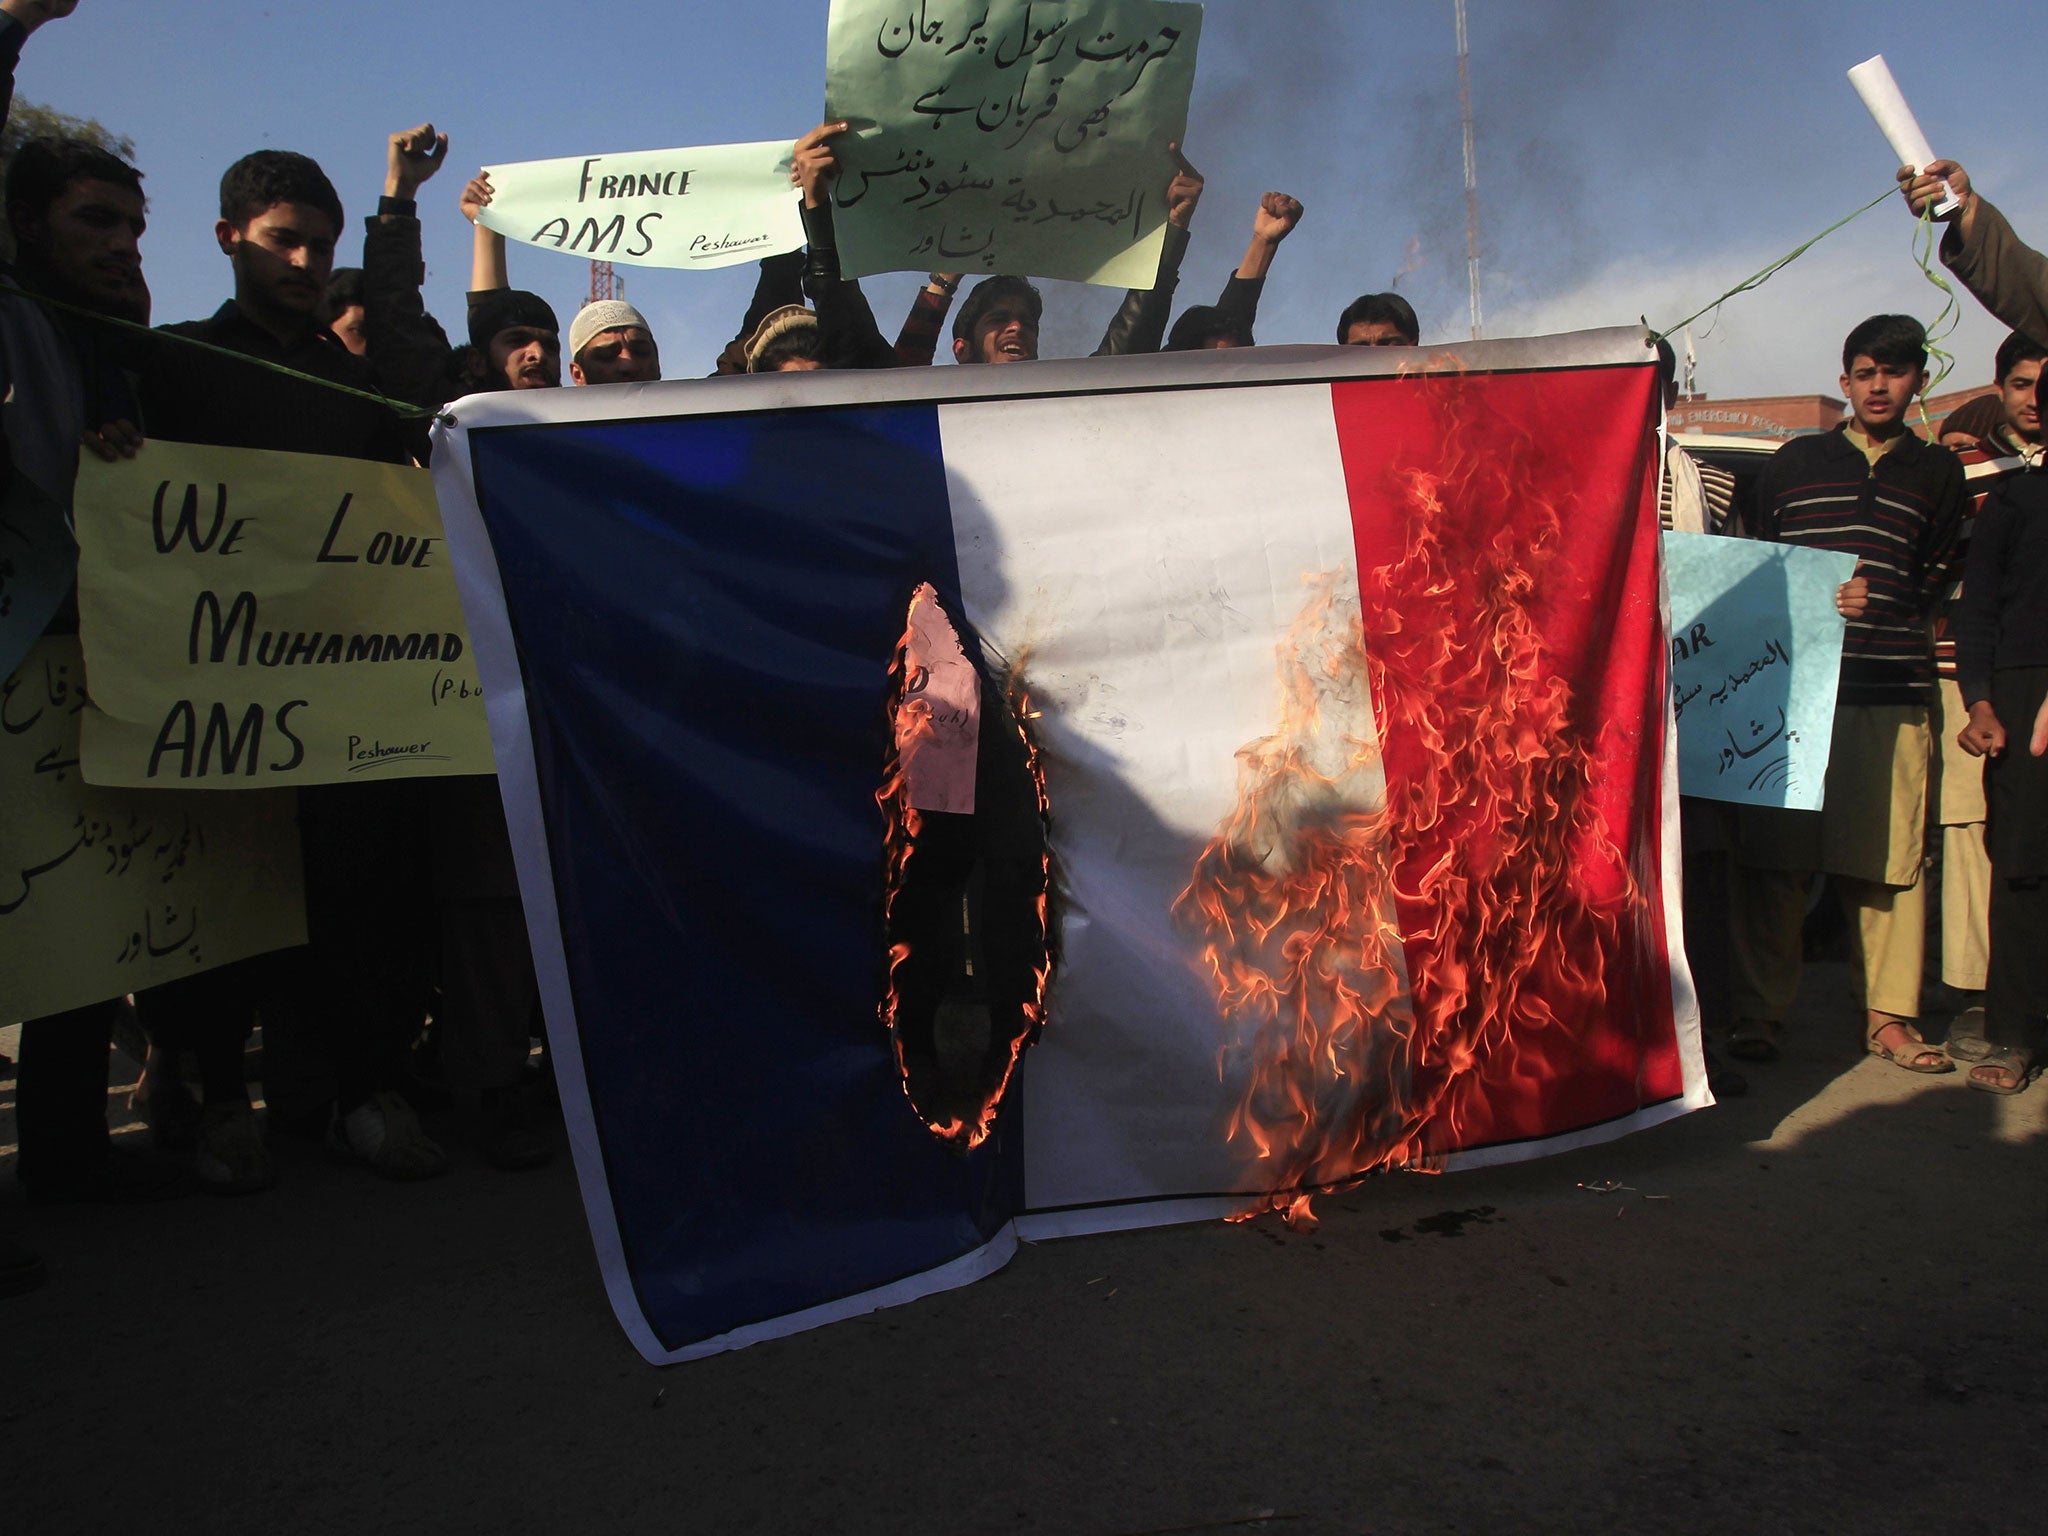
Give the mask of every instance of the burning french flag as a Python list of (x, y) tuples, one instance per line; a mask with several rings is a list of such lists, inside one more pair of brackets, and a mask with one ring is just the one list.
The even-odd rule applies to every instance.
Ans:
[(1655, 366), (1640, 330), (1429, 349), (1276, 348), (1014, 366), (800, 374), (496, 395), (461, 402), (437, 436), (436, 479), (479, 664), (578, 1173), (615, 1310), (650, 1360), (703, 1356), (966, 1282), (1005, 1263), (1017, 1239), (1268, 1210), (1307, 1222), (1313, 1196), (1380, 1169), (1444, 1169), (1536, 1155), (1619, 1135), (1708, 1102), (1678, 918), (1675, 784), (1658, 545)]

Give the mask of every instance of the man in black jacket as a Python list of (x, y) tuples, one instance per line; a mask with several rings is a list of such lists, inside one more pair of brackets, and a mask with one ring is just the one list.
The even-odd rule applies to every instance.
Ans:
[(1254, 230), (1244, 258), (1228, 279), (1215, 306), (1192, 306), (1176, 319), (1163, 349), (1170, 352), (1255, 345), (1254, 326), (1263, 284), (1282, 241), (1292, 232), (1304, 210), (1300, 201), (1283, 192), (1264, 193), (1254, 217)]
[(1957, 739), (1964, 751), (1986, 758), (1987, 844), (1991, 862), (1988, 974), (1985, 995), (1985, 1035), (1994, 1048), (1969, 1074), (1970, 1087), (2009, 1094), (2025, 1088), (2040, 1052), (2043, 1017), (2048, 1014), (2048, 766), (2037, 725), (2030, 747), (2028, 729), (2048, 708), (2048, 473), (2037, 467), (2002, 480), (1977, 515), (1955, 630), (1957, 680), (1969, 716)]
[[(140, 172), (110, 152), (79, 139), (31, 139), (16, 152), (5, 182), (6, 219), (17, 249), (17, 265), (1, 272), (0, 320), (0, 547), (16, 557), (30, 545), (76, 561), (68, 520), (81, 438), (104, 455), (134, 452), (136, 411), (122, 365), (122, 336), (82, 315), (47, 307), (41, 297), (132, 323), (147, 321), (149, 305), (139, 246), (146, 219)], [(32, 1201), (146, 1199), (174, 1191), (183, 1174), (172, 1165), (132, 1153), (116, 1156), (105, 1125), (107, 1060), (119, 998), (23, 1022), (17, 1094), (18, 1178)], [(70, 582), (59, 569), (52, 581), (34, 590), (8, 590), (17, 639), (32, 643), (35, 632), (74, 633), (77, 613)], [(11, 100), (14, 64), (32, 31), (72, 10), (70, 0), (0, 0), (0, 118)], [(0, 1239), (0, 1293), (35, 1284), (42, 1274), (39, 1260)], [(10, 671), (19, 657), (0, 660), (0, 672)]]
[[(198, 1057), (212, 1096), (236, 1094), (228, 1075), (262, 994), (267, 1061), (291, 1040), (317, 1035), (335, 1079), (329, 1139), (388, 1178), (420, 1178), (442, 1172), (447, 1160), (393, 1087), (425, 1006), (431, 926), (423, 852), (427, 839), (426, 802), (413, 781), (306, 786), (299, 795), (309, 941), (305, 949), (204, 973), (148, 1012)], [(369, 354), (357, 358), (320, 322), (321, 309), (344, 219), (339, 198), (319, 165), (301, 154), (264, 149), (235, 162), (223, 176), (216, 239), (234, 274), (234, 296), (208, 319), (165, 328), (244, 356), (239, 358), (166, 342), (156, 347), (142, 379), (144, 426), (149, 435), (189, 442), (410, 463), (419, 442), (418, 426), (387, 404), (322, 387), (316, 379), (402, 400), (404, 381), (381, 355), (368, 291)], [(254, 1187), (268, 1179), (268, 1162), (251, 1129), (225, 1147), (232, 1187)], [(209, 1106), (208, 1116), (241, 1122), (242, 1105)], [(303, 381), (256, 365), (260, 360), (313, 376)]]

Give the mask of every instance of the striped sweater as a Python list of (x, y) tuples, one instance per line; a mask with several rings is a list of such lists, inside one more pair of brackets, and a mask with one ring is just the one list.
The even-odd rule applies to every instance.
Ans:
[(1934, 676), (1929, 623), (1953, 561), (1966, 498), (1963, 469), (1953, 452), (1908, 434), (1872, 465), (1839, 428), (1787, 441), (1768, 462), (1756, 486), (1756, 529), (1762, 538), (1854, 554), (1870, 589), (1868, 611), (1846, 625), (1838, 701), (1842, 704), (1919, 704), (1929, 700)]

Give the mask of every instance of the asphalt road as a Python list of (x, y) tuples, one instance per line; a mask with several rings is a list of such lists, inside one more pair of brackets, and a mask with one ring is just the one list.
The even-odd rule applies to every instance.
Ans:
[[(498, 1174), (462, 1147), (450, 1177), (400, 1188), (286, 1144), (274, 1192), (133, 1208), (27, 1208), (1, 1165), (0, 1225), (45, 1254), (49, 1285), (0, 1304), (0, 1522), (12, 1533), (576, 1531), (994, 1533), (1819, 1532), (2036, 1532), (2046, 1524), (2031, 1454), (2048, 1437), (2047, 1084), (2003, 1100), (1861, 1057), (1844, 966), (1812, 966), (1785, 1061), (1752, 1070), (1750, 1095), (1607, 1147), (1492, 1172), (1381, 1178), (1321, 1203), (1321, 1229), (1212, 1224), (1027, 1246), (1001, 1276), (937, 1298), (689, 1366), (642, 1365), (608, 1314), (566, 1158), (539, 1174)], [(11, 1081), (0, 1081), (0, 1142), (11, 1142)]]

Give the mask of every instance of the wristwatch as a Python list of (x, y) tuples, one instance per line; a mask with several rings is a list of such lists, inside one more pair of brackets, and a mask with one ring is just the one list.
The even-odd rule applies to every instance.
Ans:
[(957, 292), (958, 279), (949, 277), (944, 274), (934, 271), (927, 275), (927, 285), (951, 297)]

